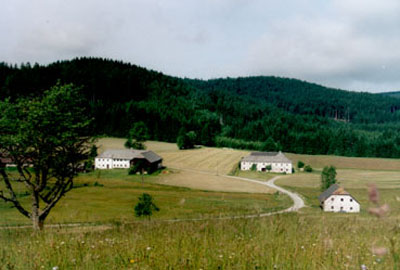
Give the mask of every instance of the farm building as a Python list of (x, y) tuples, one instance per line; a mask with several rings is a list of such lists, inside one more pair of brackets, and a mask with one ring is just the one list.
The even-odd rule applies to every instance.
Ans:
[(257, 171), (268, 171), (278, 173), (283, 173), (292, 174), (292, 162), (280, 151), (278, 152), (253, 152), (249, 155), (241, 159), (240, 166), (241, 170), (251, 170), (254, 165)]
[(146, 165), (154, 170), (162, 167), (162, 158), (153, 152), (148, 150), (121, 149), (123, 150), (110, 149), (105, 151), (101, 154), (95, 158), (95, 169), (104, 169), (125, 168), (129, 168), (133, 165), (139, 160), (144, 160), (146, 163)]
[(344, 212), (355, 213), (360, 211), (360, 205), (358, 201), (351, 195), (341, 187), (337, 184), (333, 184), (319, 196), (320, 205), (322, 209), (326, 212)]

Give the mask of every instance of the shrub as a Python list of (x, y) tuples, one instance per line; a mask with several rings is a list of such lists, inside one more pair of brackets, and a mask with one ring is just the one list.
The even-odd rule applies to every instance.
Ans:
[(267, 165), (266, 168), (266, 169), (269, 173), (272, 168), (271, 165)]
[(304, 168), (304, 171), (307, 172), (312, 172), (313, 170), (311, 166), (310, 165), (306, 165)]
[(153, 212), (153, 210), (155, 211), (159, 211), (160, 209), (154, 204), (152, 196), (146, 193), (144, 193), (139, 197), (139, 201), (137, 204), (134, 209), (136, 217), (146, 216), (147, 218), (148, 216), (149, 220)]
[(99, 183), (96, 181), (94, 184), (95, 187), (104, 187), (104, 185)]
[(303, 162), (299, 160), (297, 164), (297, 166), (299, 169), (304, 168), (305, 165), (304, 162)]

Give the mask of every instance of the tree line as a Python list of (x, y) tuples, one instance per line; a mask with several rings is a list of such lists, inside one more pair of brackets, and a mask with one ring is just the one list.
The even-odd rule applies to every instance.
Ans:
[(57, 83), (73, 83), (79, 90), (85, 101), (83, 109), (93, 120), (91, 135), (100, 135), (128, 137), (130, 130), (139, 122), (147, 131), (147, 139), (180, 143), (182, 150), (196, 144), (266, 151), (281, 151), (309, 154), (330, 154), (351, 156), (400, 158), (400, 100), (389, 96), (353, 92), (328, 88), (299, 80), (273, 77), (226, 78), (206, 81), (177, 78), (119, 61), (97, 58), (78, 58), (70, 61), (59, 61), (48, 65), (24, 64), (18, 66), (0, 63), (0, 99), (9, 98), (15, 100), (21, 97), (38, 96), (42, 95), (44, 90)]

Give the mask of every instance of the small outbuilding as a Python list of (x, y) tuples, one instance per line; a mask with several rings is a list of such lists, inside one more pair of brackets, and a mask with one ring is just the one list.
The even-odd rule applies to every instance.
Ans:
[(337, 184), (333, 184), (319, 196), (320, 207), (326, 212), (337, 212), (356, 213), (360, 212), (360, 203), (349, 193)]
[(292, 174), (292, 162), (280, 151), (278, 152), (251, 152), (251, 154), (243, 158), (240, 163), (240, 170), (251, 170), (254, 166), (257, 171), (267, 171), (277, 173), (283, 173)]
[(134, 165), (137, 161), (141, 160), (146, 162), (146, 167), (156, 170), (162, 168), (162, 158), (152, 151), (148, 150), (122, 149), (110, 149), (105, 151), (99, 155), (95, 159), (95, 169), (104, 169), (125, 168), (129, 168)]

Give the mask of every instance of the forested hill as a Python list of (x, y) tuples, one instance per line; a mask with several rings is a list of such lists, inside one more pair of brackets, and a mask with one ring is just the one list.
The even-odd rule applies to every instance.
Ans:
[(242, 96), (250, 96), (283, 109), (284, 110), (296, 114), (315, 115), (340, 120), (348, 121), (354, 123), (380, 123), (400, 120), (400, 113), (395, 113), (400, 107), (400, 102), (389, 97), (383, 96), (379, 97), (370, 93), (359, 93), (329, 88), (315, 84), (293, 79), (273, 77), (246, 77), (248, 78), (226, 79), (219, 79), (206, 81), (194, 80), (189, 81), (193, 86), (210, 91), (218, 89), (223, 89)]
[(63, 83), (72, 83), (81, 87), (82, 93), (87, 100), (87, 112), (95, 118), (94, 134), (100, 135), (125, 136), (134, 122), (143, 121), (149, 130), (150, 139), (168, 141), (176, 141), (177, 135), (193, 130), (196, 135), (196, 143), (201, 144), (272, 151), (278, 149), (290, 152), (314, 154), (332, 154), (354, 156), (400, 157), (400, 100), (389, 96), (352, 92), (327, 88), (322, 86), (293, 79), (270, 77), (227, 78), (206, 81), (176, 78), (123, 62), (96, 58), (80, 58), (69, 61), (59, 61), (46, 66), (25, 64), (18, 67), (0, 63), (0, 98), (36, 95), (58, 82)]
[(379, 93), (380, 95), (387, 96), (391, 97), (400, 98), (400, 91), (395, 91), (397, 92), (391, 92)]

